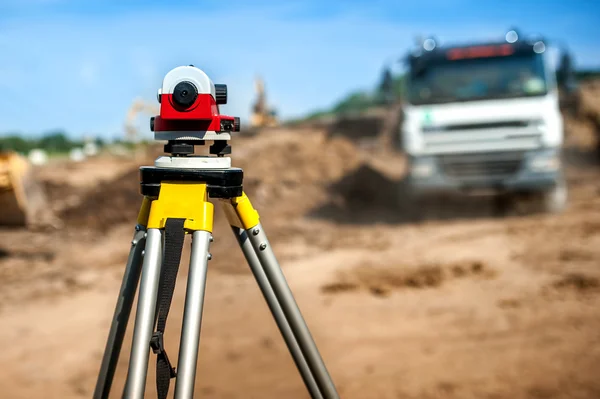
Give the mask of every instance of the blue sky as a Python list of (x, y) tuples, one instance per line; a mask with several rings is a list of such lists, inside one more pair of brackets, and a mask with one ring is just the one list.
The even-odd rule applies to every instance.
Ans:
[[(372, 87), (378, 81), (383, 65), (406, 52), (418, 34), (432, 34), (446, 43), (501, 37), (508, 27), (516, 26), (526, 33), (540, 34), (569, 45), (579, 67), (600, 67), (600, 1), (517, 1), (487, 2), (476, 0), (426, 0), (401, 2), (392, 0), (347, 0), (341, 1), (307, 0), (301, 2), (225, 0), (179, 1), (104, 0), (0, 0), (0, 115), (0, 132), (42, 133), (55, 129), (66, 129), (74, 138), (86, 134), (115, 137), (123, 134), (123, 122), (128, 108), (136, 96), (152, 101), (165, 73), (175, 66), (193, 64), (205, 70), (216, 83), (226, 83), (229, 88), (229, 104), (222, 110), (228, 114), (247, 118), (253, 97), (253, 78), (257, 73), (265, 78), (269, 102), (276, 106), (281, 116), (288, 118), (328, 106), (352, 90)], [(146, 130), (148, 116), (139, 117), (139, 126)]]

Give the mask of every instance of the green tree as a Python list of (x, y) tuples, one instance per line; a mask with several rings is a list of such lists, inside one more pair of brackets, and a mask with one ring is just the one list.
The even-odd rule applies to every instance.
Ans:
[(98, 146), (100, 148), (105, 146), (106, 143), (105, 140), (100, 137), (96, 137), (94, 141), (97, 147)]
[(11, 134), (11, 135), (0, 138), (0, 148), (6, 150), (10, 150), (22, 153), (28, 153), (31, 149), (35, 147), (35, 144), (32, 140), (26, 139), (21, 135), (15, 134)]
[(73, 143), (68, 139), (65, 133), (61, 131), (49, 133), (43, 136), (39, 142), (39, 146), (49, 152), (67, 152), (73, 147)]
[(342, 113), (361, 111), (365, 110), (374, 104), (374, 99), (368, 94), (364, 92), (356, 92), (351, 94), (343, 100), (338, 103), (334, 106), (332, 111), (337, 114)]

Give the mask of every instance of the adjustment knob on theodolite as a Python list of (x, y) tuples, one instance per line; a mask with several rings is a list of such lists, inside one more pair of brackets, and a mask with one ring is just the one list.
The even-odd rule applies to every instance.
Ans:
[(218, 105), (222, 105), (227, 104), (227, 85), (223, 84), (215, 84), (215, 100)]

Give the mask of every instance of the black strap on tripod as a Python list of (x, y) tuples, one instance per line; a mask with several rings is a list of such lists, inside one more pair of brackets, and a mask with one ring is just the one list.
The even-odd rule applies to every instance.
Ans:
[(176, 370), (172, 366), (166, 353), (164, 346), (164, 335), (169, 309), (171, 304), (181, 257), (185, 234), (183, 227), (185, 219), (175, 218), (177, 219), (167, 219), (165, 226), (165, 248), (160, 277), (159, 284), (157, 306), (158, 311), (157, 318), (157, 327), (152, 337), (150, 344), (153, 351), (157, 355), (156, 378), (157, 393), (159, 399), (166, 399), (169, 389), (170, 379), (176, 377)]

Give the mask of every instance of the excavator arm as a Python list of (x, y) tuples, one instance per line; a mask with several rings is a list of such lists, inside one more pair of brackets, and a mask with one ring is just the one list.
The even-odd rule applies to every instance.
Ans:
[(279, 123), (277, 119), (275, 110), (268, 109), (266, 98), (264, 82), (261, 78), (257, 77), (255, 80), (255, 85), (256, 99), (252, 107), (251, 124), (252, 127), (270, 127), (277, 126)]

